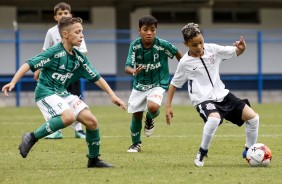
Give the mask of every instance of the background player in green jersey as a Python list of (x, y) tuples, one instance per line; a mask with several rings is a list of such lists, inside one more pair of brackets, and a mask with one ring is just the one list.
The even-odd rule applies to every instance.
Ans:
[(175, 55), (178, 61), (179, 61), (182, 55), (176, 47), (167, 41), (159, 38), (155, 37), (157, 29), (157, 20), (152, 16), (145, 16), (139, 19), (139, 33), (140, 37), (133, 41), (130, 45), (129, 51), (125, 66), (125, 72), (134, 76), (133, 87), (128, 103), (128, 112), (133, 114), (130, 129), (131, 130), (132, 144), (127, 151), (130, 152), (137, 152), (141, 151), (141, 134), (143, 113), (147, 110), (144, 131), (145, 135), (148, 137), (153, 134), (154, 126), (154, 120), (159, 114), (164, 92), (168, 88), (170, 76), (169, 73), (168, 58), (173, 58)]
[(58, 27), (62, 38), (62, 42), (50, 48), (27, 61), (27, 63), (23, 64), (14, 76), (11, 82), (2, 87), (2, 91), (6, 94), (14, 88), (16, 84), (29, 70), (36, 71), (37, 69), (41, 69), (41, 73), (35, 90), (35, 99), (38, 106), (43, 114), (44, 118), (47, 120), (43, 125), (33, 132), (23, 134), (21, 145), (19, 145), (20, 154), (25, 158), (34, 144), (40, 139), (60, 129), (67, 127), (77, 120), (86, 126), (86, 140), (88, 147), (88, 167), (111, 167), (113, 166), (99, 159), (100, 147), (100, 136), (98, 124), (96, 117), (91, 112), (85, 103), (75, 95), (70, 94), (66, 89), (69, 84), (81, 78), (86, 78), (89, 82), (93, 82), (108, 94), (112, 102), (125, 110), (126, 106), (124, 102), (118, 98), (107, 83), (92, 66), (85, 55), (72, 47), (76, 46), (80, 46), (83, 38), (83, 33), (82, 20), (79, 18), (63, 17), (60, 21)]
[[(61, 37), (58, 28), (58, 24), (51, 28), (47, 31), (43, 47), (43, 49), (41, 50), (45, 51), (49, 48), (56, 44), (61, 42)], [(64, 2), (60, 2), (54, 6), (54, 17), (55, 21), (59, 22), (62, 17), (72, 17), (71, 10), (71, 6), (68, 4)], [(73, 83), (70, 84), (67, 89), (70, 93), (79, 96), (81, 96), (80, 84), (80, 80), (78, 80)], [(76, 121), (70, 127), (74, 129), (75, 131), (75, 138), (85, 138), (85, 134), (80, 123)], [(64, 136), (62, 136), (62, 132), (59, 130), (45, 137), (47, 139), (60, 139)], [(78, 47), (75, 46), (75, 48), (86, 55), (87, 51), (86, 45), (84, 40), (83, 38), (81, 45)], [(41, 70), (37, 70), (34, 74), (34, 79), (37, 81)]]

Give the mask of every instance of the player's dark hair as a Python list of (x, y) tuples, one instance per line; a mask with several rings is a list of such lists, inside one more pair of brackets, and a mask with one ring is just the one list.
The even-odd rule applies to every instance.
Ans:
[(185, 41), (186, 42), (187, 42), (191, 39), (200, 34), (201, 34), (201, 32), (198, 24), (193, 23), (189, 23), (183, 27), (182, 30), (183, 37)]
[(61, 2), (57, 4), (54, 6), (54, 15), (56, 15), (58, 11), (58, 10), (62, 9), (60, 10), (68, 10), (71, 14), (71, 6), (68, 4), (64, 2)]
[(139, 28), (140, 30), (143, 25), (148, 25), (146, 26), (151, 25), (155, 25), (156, 29), (157, 28), (157, 24), (158, 22), (156, 18), (150, 15), (146, 15), (148, 16), (144, 16), (139, 19)]
[(59, 22), (58, 25), (59, 32), (62, 38), (61, 32), (62, 34), (62, 30), (66, 27), (67, 27), (76, 23), (81, 23), (81, 25), (83, 21), (82, 20), (80, 17), (62, 17)]

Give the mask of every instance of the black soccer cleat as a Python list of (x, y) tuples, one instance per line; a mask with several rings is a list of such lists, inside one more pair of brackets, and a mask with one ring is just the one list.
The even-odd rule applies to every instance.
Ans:
[(20, 145), (19, 146), (20, 153), (24, 159), (25, 158), (26, 158), (30, 150), (33, 146), (38, 140), (35, 137), (33, 133), (25, 133), (24, 135), (23, 133), (22, 140), (22, 141)]
[(89, 158), (88, 161), (87, 167), (90, 168), (96, 168), (94, 167), (99, 168), (110, 168), (114, 166), (110, 164), (109, 164), (102, 160), (97, 157), (93, 158)]

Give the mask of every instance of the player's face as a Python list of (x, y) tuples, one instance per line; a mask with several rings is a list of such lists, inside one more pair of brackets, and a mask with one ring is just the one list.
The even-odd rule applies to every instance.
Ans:
[(151, 46), (152, 42), (153, 43), (156, 33), (157, 27), (156, 29), (155, 25), (143, 25), (139, 30), (139, 34), (141, 37), (142, 41), (146, 48), (146, 46)]
[(70, 14), (69, 10), (63, 10), (59, 9), (54, 17), (54, 18), (58, 23), (60, 21), (62, 17), (70, 17), (73, 15), (71, 14)]
[(65, 35), (65, 39), (67, 39), (68, 43), (73, 46), (77, 46), (79, 47), (81, 45), (83, 38), (84, 37), (82, 32), (83, 30), (83, 28), (81, 24), (80, 23), (76, 23), (72, 25), (70, 25), (67, 29), (67, 33)]
[(189, 54), (193, 57), (201, 57), (204, 53), (204, 39), (202, 35), (203, 34), (200, 34), (191, 39), (187, 42), (184, 42), (185, 46), (189, 48)]

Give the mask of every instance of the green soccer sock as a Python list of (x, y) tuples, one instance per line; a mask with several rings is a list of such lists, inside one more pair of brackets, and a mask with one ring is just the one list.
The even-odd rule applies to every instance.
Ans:
[(57, 131), (58, 130), (65, 128), (65, 126), (61, 118), (61, 116), (57, 116), (50, 119), (50, 120), (46, 122), (34, 132), (34, 134), (36, 139), (40, 139)]
[(133, 117), (135, 116), (132, 116), (132, 119), (130, 127), (132, 142), (134, 144), (136, 144), (140, 142), (141, 140), (141, 132), (140, 134), (142, 127), (142, 120), (137, 120)]
[(88, 158), (95, 158), (99, 156), (100, 150), (100, 136), (99, 129), (94, 130), (90, 130), (86, 129), (86, 140), (88, 147)]
[(154, 119), (155, 118), (160, 114), (160, 110), (159, 110), (155, 113), (154, 114), (149, 112), (149, 110), (146, 114), (146, 117), (150, 119)]

